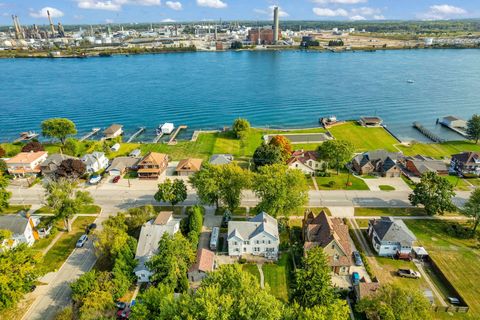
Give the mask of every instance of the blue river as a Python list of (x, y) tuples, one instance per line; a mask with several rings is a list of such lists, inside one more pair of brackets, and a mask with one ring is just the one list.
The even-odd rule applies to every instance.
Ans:
[(291, 128), (318, 126), (319, 117), (334, 115), (341, 119), (355, 119), (363, 115), (376, 115), (382, 117), (389, 128), (402, 140), (426, 140), (410, 126), (417, 120), (447, 139), (461, 139), (461, 136), (435, 125), (436, 118), (451, 114), (467, 119), (474, 113), (480, 113), (480, 50), (401, 50), (395, 51), (324, 53), (302, 51), (173, 53), (165, 54), (120, 56), (79, 59), (0, 59), (0, 141), (13, 140), (21, 132), (29, 130), (39, 131), (41, 120), (52, 117), (66, 117), (75, 121), (80, 135), (96, 127), (104, 128), (114, 123), (123, 124), (129, 133), (141, 126), (147, 127), (146, 136), (153, 134), (156, 127), (165, 122), (188, 125), (189, 130), (184, 137), (196, 129), (215, 129), (229, 125), (237, 117), (247, 117), (254, 126)]

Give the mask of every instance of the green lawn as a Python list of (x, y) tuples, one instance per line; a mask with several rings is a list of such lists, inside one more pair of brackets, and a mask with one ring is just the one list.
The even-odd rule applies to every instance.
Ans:
[(368, 227), (369, 219), (355, 219), (356, 222), (359, 228), (363, 229), (367, 229)]
[(263, 264), (262, 268), (264, 275), (265, 284), (268, 284), (270, 288), (273, 295), (284, 302), (288, 302), (288, 260), (290, 256), (289, 254), (283, 254), (280, 258), (276, 264)]
[(40, 267), (42, 271), (46, 273), (56, 270), (61, 267), (61, 266), (70, 254), (74, 249), (77, 241), (80, 237), (85, 232), (85, 228), (95, 220), (95, 217), (77, 217), (77, 218), (72, 225), (72, 229), (70, 233), (64, 232), (56, 243), (47, 253), (44, 257), (42, 263)]
[(398, 150), (393, 146), (399, 142), (384, 129), (380, 127), (376, 128), (369, 128), (363, 127), (354, 122), (348, 122), (344, 124), (332, 127), (329, 130), (336, 139), (350, 141), (355, 146), (356, 152), (363, 152), (373, 150), (383, 149), (394, 152)]
[(398, 147), (405, 155), (412, 156), (419, 154), (436, 158), (441, 159), (445, 157), (449, 157), (454, 154), (460, 153), (466, 151), (480, 151), (480, 145), (467, 141), (451, 141), (443, 143), (415, 143), (410, 146), (398, 145)]
[[(87, 205), (83, 207), (79, 213), (82, 214), (99, 214), (101, 210), (101, 207), (97, 205)], [(35, 211), (36, 214), (44, 214), (53, 213), (52, 209), (46, 206), (44, 206)]]
[(469, 315), (476, 319), (480, 318), (480, 288), (477, 283), (480, 273), (479, 265), (480, 257), (478, 240), (470, 239), (459, 239), (448, 234), (444, 230), (450, 224), (455, 222), (432, 220), (419, 220), (417, 221), (404, 221), (407, 225), (416, 236), (420, 245), (424, 246), (429, 253), (430, 257), (434, 260), (447, 278), (470, 306)]
[(383, 191), (394, 191), (395, 189), (395, 188), (389, 185), (379, 185), (379, 189)]
[[(357, 178), (352, 175), (349, 176), (345, 171), (341, 171), (338, 175), (332, 171), (330, 177), (315, 177), (319, 190), (369, 190), (367, 184), (361, 179)], [(330, 181), (334, 181), (334, 185), (332, 186), (329, 185)], [(348, 180), (352, 185), (350, 186), (346, 186)]]
[(21, 211), (28, 211), (31, 207), (31, 205), (9, 205), (9, 207), (4, 209), (0, 212), (0, 214), (15, 214)]
[(422, 216), (426, 215), (424, 208), (372, 208), (356, 207), (354, 215), (357, 216)]
[(158, 213), (162, 211), (173, 211), (173, 214), (176, 215), (181, 215), (182, 213), (182, 206), (174, 206), (172, 209), (172, 206), (153, 206), (154, 209), (156, 213)]
[(256, 277), (260, 284), (260, 273), (256, 264), (244, 264), (242, 267), (243, 271), (247, 272), (251, 274), (255, 277)]
[[(247, 214), (247, 208), (245, 207), (240, 207), (236, 209), (235, 209), (233, 213), (234, 216), (246, 216)], [(219, 216), (223, 216), (224, 212), (228, 209), (221, 207), (217, 210), (215, 210), (215, 215)]]

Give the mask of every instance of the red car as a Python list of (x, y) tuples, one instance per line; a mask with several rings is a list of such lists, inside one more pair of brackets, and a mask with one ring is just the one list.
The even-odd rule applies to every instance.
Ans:
[(115, 176), (112, 181), (114, 183), (118, 183), (119, 179), (120, 181), (120, 176)]
[(122, 310), (118, 310), (117, 313), (117, 319), (128, 319), (130, 315), (131, 311), (131, 310), (127, 308), (127, 309)]

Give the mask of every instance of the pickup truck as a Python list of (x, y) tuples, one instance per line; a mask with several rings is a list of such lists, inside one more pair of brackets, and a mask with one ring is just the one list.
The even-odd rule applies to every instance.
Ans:
[(398, 276), (408, 278), (412, 278), (417, 279), (421, 277), (420, 273), (410, 269), (398, 269), (397, 274)]

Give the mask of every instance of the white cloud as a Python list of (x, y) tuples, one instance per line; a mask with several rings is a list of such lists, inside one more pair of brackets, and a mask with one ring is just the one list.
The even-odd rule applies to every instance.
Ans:
[(380, 14), (381, 15), (375, 15), (372, 17), (376, 20), (385, 20), (385, 16)]
[(76, 0), (79, 8), (86, 9), (102, 10), (113, 11), (120, 11), (123, 5), (131, 5), (152, 6), (157, 6), (161, 5), (161, 0), (108, 0), (104, 1), (92, 0)]
[(224, 2), (220, 0), (198, 0), (196, 1), (198, 6), (214, 8), (219, 9), (228, 7), (226, 6), (228, 5)]
[(348, 5), (353, 4), (365, 3), (369, 1), (367, 0), (313, 0), (313, 2), (321, 4), (344, 4)]
[(419, 17), (423, 19), (427, 19), (431, 20), (432, 19), (439, 20), (462, 16), (468, 13), (467, 12), (466, 10), (462, 8), (446, 4), (441, 4), (443, 5), (434, 5), (430, 6), (429, 11), (423, 14), (420, 14)]
[(381, 10), (377, 8), (365, 7), (361, 7), (359, 8), (355, 8), (351, 9), (351, 13), (360, 15), (371, 16), (381, 14)]
[(359, 15), (353, 15), (355, 16), (351, 16), (350, 19), (351, 20), (356, 21), (365, 20), (367, 19), (363, 16)]
[(105, 23), (110, 24), (114, 22), (114, 20), (112, 19), (105, 19)]
[(64, 14), (63, 12), (58, 9), (51, 7), (44, 7), (38, 11), (32, 12), (30, 12), (30, 16), (36, 18), (46, 18), (48, 17), (47, 12), (48, 10), (50, 12), (50, 16), (53, 18), (58, 18), (63, 16)]
[(182, 3), (177, 1), (168, 1), (165, 3), (167, 7), (173, 10), (180, 11), (178, 10), (182, 10)]
[(166, 18), (168, 19), (163, 19), (162, 22), (167, 23), (171, 23), (176, 21), (174, 19)]
[(326, 17), (344, 17), (348, 16), (348, 12), (346, 10), (342, 9), (338, 9), (320, 8), (314, 8), (312, 9), (315, 15)]

